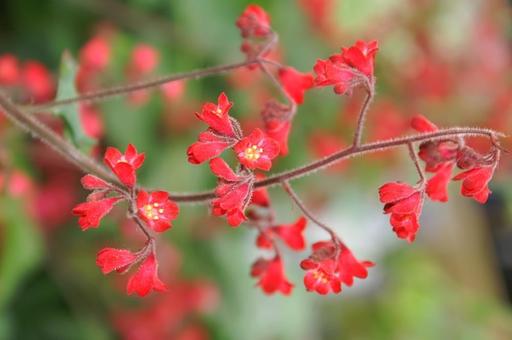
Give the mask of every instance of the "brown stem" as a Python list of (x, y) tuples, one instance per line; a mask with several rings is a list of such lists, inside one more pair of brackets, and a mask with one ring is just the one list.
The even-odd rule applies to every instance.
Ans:
[[(412, 142), (418, 142), (441, 139), (449, 137), (467, 136), (483, 136), (491, 138), (504, 137), (505, 135), (490, 129), (467, 127), (454, 127), (431, 132), (363, 144), (357, 148), (352, 146), (334, 153), (326, 157), (291, 170), (280, 173), (255, 182), (254, 188), (270, 187), (287, 181), (299, 178), (330, 166), (344, 159), (370, 153), (378, 152), (402, 146)], [(55, 133), (35, 118), (20, 110), (0, 93), (0, 107), (7, 117), (56, 150), (68, 160), (87, 173), (91, 173), (109, 182), (119, 184), (110, 172), (90, 158), (83, 154), (71, 144)], [(170, 193), (170, 198), (178, 202), (187, 203), (205, 203), (215, 198), (214, 190), (200, 193), (182, 194)]]
[(78, 96), (37, 105), (20, 107), (29, 113), (45, 111), (57, 107), (79, 102), (95, 102), (118, 96), (124, 95), (136, 91), (156, 87), (168, 83), (188, 79), (197, 79), (208, 76), (223, 73), (235, 69), (259, 62), (256, 60), (249, 60), (241, 62), (221, 65), (192, 71), (168, 75), (154, 79), (147, 80), (125, 85), (116, 86), (85, 93)]
[(115, 183), (118, 190), (125, 191), (118, 186), (120, 186), (119, 181), (104, 167), (96, 162), (91, 158), (85, 155), (73, 145), (60, 136), (41, 122), (34, 116), (30, 115), (19, 109), (7, 99), (4, 95), (0, 93), (0, 107), (6, 116), (16, 124), (30, 133), (34, 137), (38, 138), (65, 158), (79, 168), (85, 173), (91, 173), (111, 183)]
[(363, 103), (359, 114), (355, 132), (352, 145), (355, 147), (359, 147), (361, 143), (363, 130), (364, 128), (367, 113), (369, 109), (372, 100), (374, 96), (374, 85), (373, 81), (369, 81), (367, 87), (367, 94), (365, 99)]
[(341, 244), (341, 240), (335, 231), (325, 224), (319, 220), (314, 215), (305, 205), (289, 184), (287, 181), (283, 181), (282, 186), (285, 191), (304, 214), (305, 216), (322, 229), (328, 233), (333, 241), (337, 244)]
[(414, 143), (410, 142), (407, 144), (410, 158), (413, 160), (415, 166), (419, 176), (420, 176), (420, 180), (423, 184), (424, 183), (426, 179), (425, 174), (422, 168), (421, 167), (418, 157), (414, 149)]

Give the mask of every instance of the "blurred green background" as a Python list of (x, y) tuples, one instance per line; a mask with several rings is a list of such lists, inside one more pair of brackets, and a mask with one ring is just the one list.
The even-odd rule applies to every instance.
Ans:
[[(458, 185), (452, 184), (448, 204), (426, 203), (418, 240), (411, 246), (394, 236), (379, 203), (376, 188), (387, 180), (417, 181), (405, 150), (353, 160), (347, 166), (304, 178), (295, 184), (297, 191), (325, 222), (337, 230), (359, 258), (377, 262), (366, 280), (360, 280), (337, 296), (324, 297), (305, 292), (298, 262), (308, 254), (284, 254), (287, 274), (296, 287), (290, 297), (264, 295), (249, 276), (249, 265), (261, 254), (254, 245), (255, 231), (244, 227), (232, 229), (221, 219), (209, 217), (205, 206), (184, 206), (172, 230), (159, 237), (160, 272), (171, 288), (171, 293), (147, 298), (126, 297), (123, 291), (126, 277), (103, 276), (94, 263), (95, 254), (101, 246), (136, 247), (141, 241), (125, 224), (122, 209), (105, 219), (99, 229), (82, 233), (69, 210), (86, 196), (79, 187), (79, 173), (18, 129), (5, 123), (0, 132), (0, 154), (7, 154), (4, 168), (18, 169), (32, 180), (27, 194), (14, 195), (6, 189), (0, 192), (0, 339), (456, 339), (512, 339), (512, 191), (510, 155), (506, 155), (491, 188), (495, 193), (485, 207), (458, 195)], [(511, 6), (504, 0), (314, 0), (254, 1), (267, 10), (281, 39), (277, 54), (282, 62), (310, 73), (316, 58), (324, 58), (359, 39), (379, 39), (380, 49), (376, 60), (377, 96), (369, 117), (366, 140), (387, 138), (408, 132), (407, 118), (419, 111), (441, 126), (456, 125), (489, 126), (511, 134)], [(249, 2), (237, 0), (130, 0), (7, 0), (0, 2), (0, 55), (11, 52), (21, 60), (35, 59), (48, 66), (57, 80), (62, 52), (67, 50), (77, 59), (81, 48), (94, 36), (108, 30), (112, 49), (109, 66), (101, 76), (102, 85), (123, 83), (132, 48), (141, 43), (152, 45), (161, 55), (154, 76), (242, 60), (239, 32), (233, 23)], [(206, 167), (187, 164), (185, 148), (193, 142), (202, 128), (192, 117), (204, 101), (212, 101), (224, 90), (235, 103), (232, 113), (248, 127), (256, 124), (264, 99), (276, 93), (269, 82), (243, 72), (184, 82), (183, 93), (169, 100), (155, 89), (144, 103), (135, 103), (122, 97), (99, 104), (104, 131), (99, 140), (99, 149), (109, 144), (123, 149), (130, 142), (147, 155), (139, 181), (146, 186), (176, 191), (200, 191), (215, 187), (215, 179)], [(300, 106), (290, 141), (290, 154), (279, 160), (273, 171), (281, 171), (304, 163), (350, 141), (360, 93), (350, 98), (335, 96), (330, 89), (317, 89), (307, 92), (305, 104)], [(289, 222), (301, 214), (278, 188), (269, 190), (281, 222)], [(308, 244), (326, 237), (311, 224), (307, 230)]]

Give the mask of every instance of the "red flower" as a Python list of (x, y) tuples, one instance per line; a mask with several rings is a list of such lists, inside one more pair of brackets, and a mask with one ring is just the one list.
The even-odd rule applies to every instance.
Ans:
[(229, 114), (229, 112), (233, 104), (228, 99), (228, 98), (223, 91), (218, 98), (218, 103), (216, 104), (208, 102), (204, 104), (200, 113), (196, 113), (197, 117), (208, 125), (211, 129), (219, 134), (230, 137), (235, 137), (235, 133), (232, 124)]
[(448, 197), (447, 186), (451, 178), (451, 176), (454, 165), (453, 163), (445, 163), (437, 169), (436, 174), (428, 180), (426, 187), (426, 193), (431, 200), (435, 201), (444, 202), (448, 202)]
[(314, 83), (318, 86), (329, 86), (334, 85), (334, 91), (338, 94), (343, 94), (349, 92), (351, 88), (358, 84), (357, 78), (359, 73), (369, 78), (373, 77), (374, 67), (374, 61), (375, 55), (378, 50), (378, 45), (377, 41), (372, 41), (368, 43), (358, 40), (354, 46), (347, 48), (342, 48), (342, 53), (333, 55), (327, 60), (317, 60), (314, 69), (317, 76)]
[(210, 161), (210, 167), (212, 171), (219, 179), (219, 183), (215, 191), (217, 198), (212, 203), (212, 213), (216, 216), (227, 215), (228, 223), (232, 226), (239, 226), (246, 218), (244, 211), (250, 201), (254, 177), (252, 176), (240, 176), (234, 173), (232, 169), (220, 158), (215, 158)]
[(264, 129), (267, 136), (279, 143), (280, 149), (280, 154), (284, 156), (288, 154), (288, 140), (292, 124), (291, 120), (292, 114), (290, 106), (281, 104), (281, 103), (271, 100), (266, 103), (264, 108), (261, 113), (264, 125)]
[(298, 72), (297, 70), (291, 67), (284, 67), (279, 69), (278, 74), (280, 83), (282, 84), (286, 92), (293, 100), (297, 104), (302, 104), (304, 99), (304, 92), (314, 86), (314, 82), (312, 74), (306, 74)]
[(14, 85), (18, 83), (20, 78), (20, 72), (18, 59), (14, 56), (10, 54), (5, 54), (0, 56), (0, 85)]
[(303, 250), (305, 247), (305, 241), (304, 232), (307, 222), (307, 221), (304, 217), (300, 217), (298, 220), (291, 224), (283, 224), (275, 226), (270, 227), (265, 229), (265, 233), (261, 233), (258, 237), (257, 242), (258, 247), (267, 249), (271, 247), (271, 243), (269, 237), (277, 236), (285, 242), (287, 246), (294, 250), (299, 251)]
[[(253, 191), (250, 203), (256, 205), (263, 207), (269, 207), (270, 205), (270, 199), (267, 188), (261, 188)], [(258, 173), (255, 177), (258, 180), (264, 179), (266, 177), (263, 175)]]
[(269, 15), (265, 11), (264, 9), (257, 5), (252, 4), (248, 6), (237, 20), (235, 25), (240, 29), (242, 37), (246, 38), (251, 37), (265, 37), (271, 32), (270, 21)]
[(166, 286), (158, 277), (158, 264), (155, 257), (153, 253), (148, 255), (144, 262), (140, 266), (136, 273), (128, 280), (127, 287), (127, 293), (130, 295), (135, 293), (142, 297), (148, 294), (152, 290), (163, 292), (167, 290)]
[(110, 48), (109, 43), (106, 38), (101, 36), (98, 36), (91, 39), (84, 45), (80, 51), (80, 63), (83, 67), (97, 71), (103, 70), (108, 64), (110, 60)]
[(155, 191), (150, 193), (140, 190), (137, 196), (137, 202), (138, 216), (146, 222), (150, 228), (157, 232), (164, 232), (172, 226), (171, 221), (177, 217), (179, 212), (179, 207), (175, 202), (170, 200), (167, 192), (161, 191)]
[(123, 184), (131, 187), (135, 185), (136, 181), (136, 175), (135, 171), (143, 164), (145, 157), (144, 153), (138, 153), (135, 147), (131, 144), (129, 144), (124, 154), (123, 154), (117, 149), (113, 147), (108, 147), (105, 153), (104, 161), (111, 169)]
[(82, 203), (76, 206), (72, 211), (74, 215), (80, 217), (78, 222), (83, 231), (89, 228), (97, 228), (99, 225), (101, 220), (113, 207), (121, 198), (119, 197), (113, 197)]
[(313, 252), (308, 259), (301, 261), (301, 268), (306, 271), (304, 282), (305, 286), (308, 291), (315, 291), (320, 294), (324, 295), (330, 292), (337, 293), (341, 292), (341, 284), (343, 283), (350, 287), (353, 283), (353, 278), (356, 277), (363, 279), (367, 277), (368, 273), (367, 268), (375, 265), (369, 261), (358, 261), (353, 255), (349, 248), (342, 244), (337, 245), (332, 241), (320, 241), (312, 245)]
[(131, 55), (131, 59), (129, 69), (133, 76), (137, 76), (136, 77), (150, 73), (157, 67), (159, 60), (159, 54), (157, 50), (153, 47), (149, 45), (143, 44), (138, 44), (133, 50)]
[(279, 154), (279, 144), (274, 140), (268, 137), (259, 129), (255, 129), (251, 134), (238, 142), (233, 148), (241, 164), (250, 169), (256, 169), (256, 168), (267, 171), (271, 169), (273, 159)]
[(22, 80), (24, 88), (27, 90), (31, 100), (37, 103), (48, 101), (52, 99), (55, 95), (56, 90), (54, 81), (50, 73), (44, 65), (36, 61), (30, 61), (24, 64), (22, 71)]
[(199, 136), (198, 141), (189, 146), (187, 150), (188, 161), (192, 164), (199, 164), (218, 156), (225, 150), (230, 147), (233, 146), (236, 141), (235, 139), (221, 136), (212, 131), (208, 130), (203, 132)]
[(461, 194), (466, 197), (471, 197), (481, 204), (486, 203), (488, 197), (491, 192), (488, 187), (488, 183), (489, 183), (494, 173), (495, 169), (495, 165), (491, 166), (479, 166), (469, 170), (463, 172), (454, 177), (453, 180), (463, 180), (461, 190)]
[(84, 188), (88, 190), (99, 190), (110, 189), (111, 187), (112, 186), (103, 180), (95, 176), (88, 174), (81, 178), (81, 183)]
[(103, 248), (98, 252), (96, 260), (96, 264), (101, 270), (103, 274), (107, 274), (115, 270), (120, 273), (124, 272), (137, 260), (137, 255), (125, 249)]
[(97, 139), (101, 138), (103, 135), (103, 122), (101, 116), (101, 114), (97, 108), (89, 104), (82, 103), (79, 107), (80, 120), (83, 127), (86, 135), (92, 138)]
[(380, 202), (385, 203), (384, 210), (385, 214), (390, 214), (390, 222), (394, 231), (399, 238), (405, 239), (409, 242), (413, 242), (419, 227), (418, 219), (421, 212), (423, 200), (423, 192), (407, 184), (398, 182), (394, 182), (385, 184), (379, 188)]
[(354, 277), (364, 279), (368, 276), (368, 272), (367, 268), (374, 266), (374, 263), (370, 261), (358, 261), (348, 247), (342, 244), (340, 254), (338, 258), (338, 276), (341, 282), (348, 286), (352, 286)]
[(337, 266), (335, 261), (330, 257), (319, 262), (315, 262), (310, 259), (303, 260), (301, 263), (301, 268), (306, 271), (304, 278), (304, 284), (307, 291), (314, 291), (322, 295), (328, 294), (330, 292), (337, 293), (341, 292), (341, 283), (335, 272)]
[(291, 293), (293, 286), (288, 280), (285, 275), (282, 261), (280, 257), (277, 256), (270, 260), (261, 258), (254, 262), (251, 269), (251, 277), (259, 278), (258, 285), (262, 288), (263, 292), (270, 295), (276, 292), (279, 292), (285, 295), (289, 295)]
[(424, 116), (420, 114), (416, 114), (411, 120), (411, 124), (412, 128), (419, 132), (434, 132), (438, 130), (438, 128), (435, 124), (431, 122)]

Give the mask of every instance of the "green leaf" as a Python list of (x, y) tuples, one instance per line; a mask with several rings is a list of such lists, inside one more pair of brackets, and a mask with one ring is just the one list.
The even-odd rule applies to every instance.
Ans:
[[(82, 150), (88, 152), (95, 143), (95, 140), (86, 135), (81, 122), (79, 112), (79, 105), (74, 103), (56, 108), (54, 114), (62, 118), (66, 126), (66, 131), (74, 144)], [(69, 52), (65, 51), (62, 56), (60, 70), (59, 83), (57, 96), (57, 100), (73, 97), (77, 95), (75, 87), (75, 81), (77, 70), (77, 64)]]
[(41, 259), (43, 254), (41, 235), (36, 225), (26, 213), (21, 200), (16, 200), (5, 197), (0, 199), (0, 210), (2, 214), (0, 217), (0, 221), (3, 243), (0, 247), (1, 251), (0, 262), (0, 313), (16, 291), (23, 279), (31, 272)]

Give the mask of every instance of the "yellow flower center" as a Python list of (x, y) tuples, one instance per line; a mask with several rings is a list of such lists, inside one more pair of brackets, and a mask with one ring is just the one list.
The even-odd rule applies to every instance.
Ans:
[(222, 114), (222, 109), (219, 107), (217, 107), (217, 108), (214, 112), (216, 115), (220, 117)]
[(164, 210), (163, 208), (157, 209), (159, 206), (159, 204), (157, 203), (153, 203), (152, 205), (150, 204), (145, 205), (143, 208), (143, 212), (144, 214), (148, 219), (159, 220), (160, 217), (159, 214), (163, 214)]
[(316, 269), (313, 273), (313, 277), (317, 280), (324, 284), (327, 284), (329, 281), (327, 276), (324, 272), (317, 270)]
[(260, 158), (261, 154), (263, 151), (263, 149), (255, 145), (253, 145), (245, 149), (244, 153), (244, 157), (248, 160), (257, 160)]

